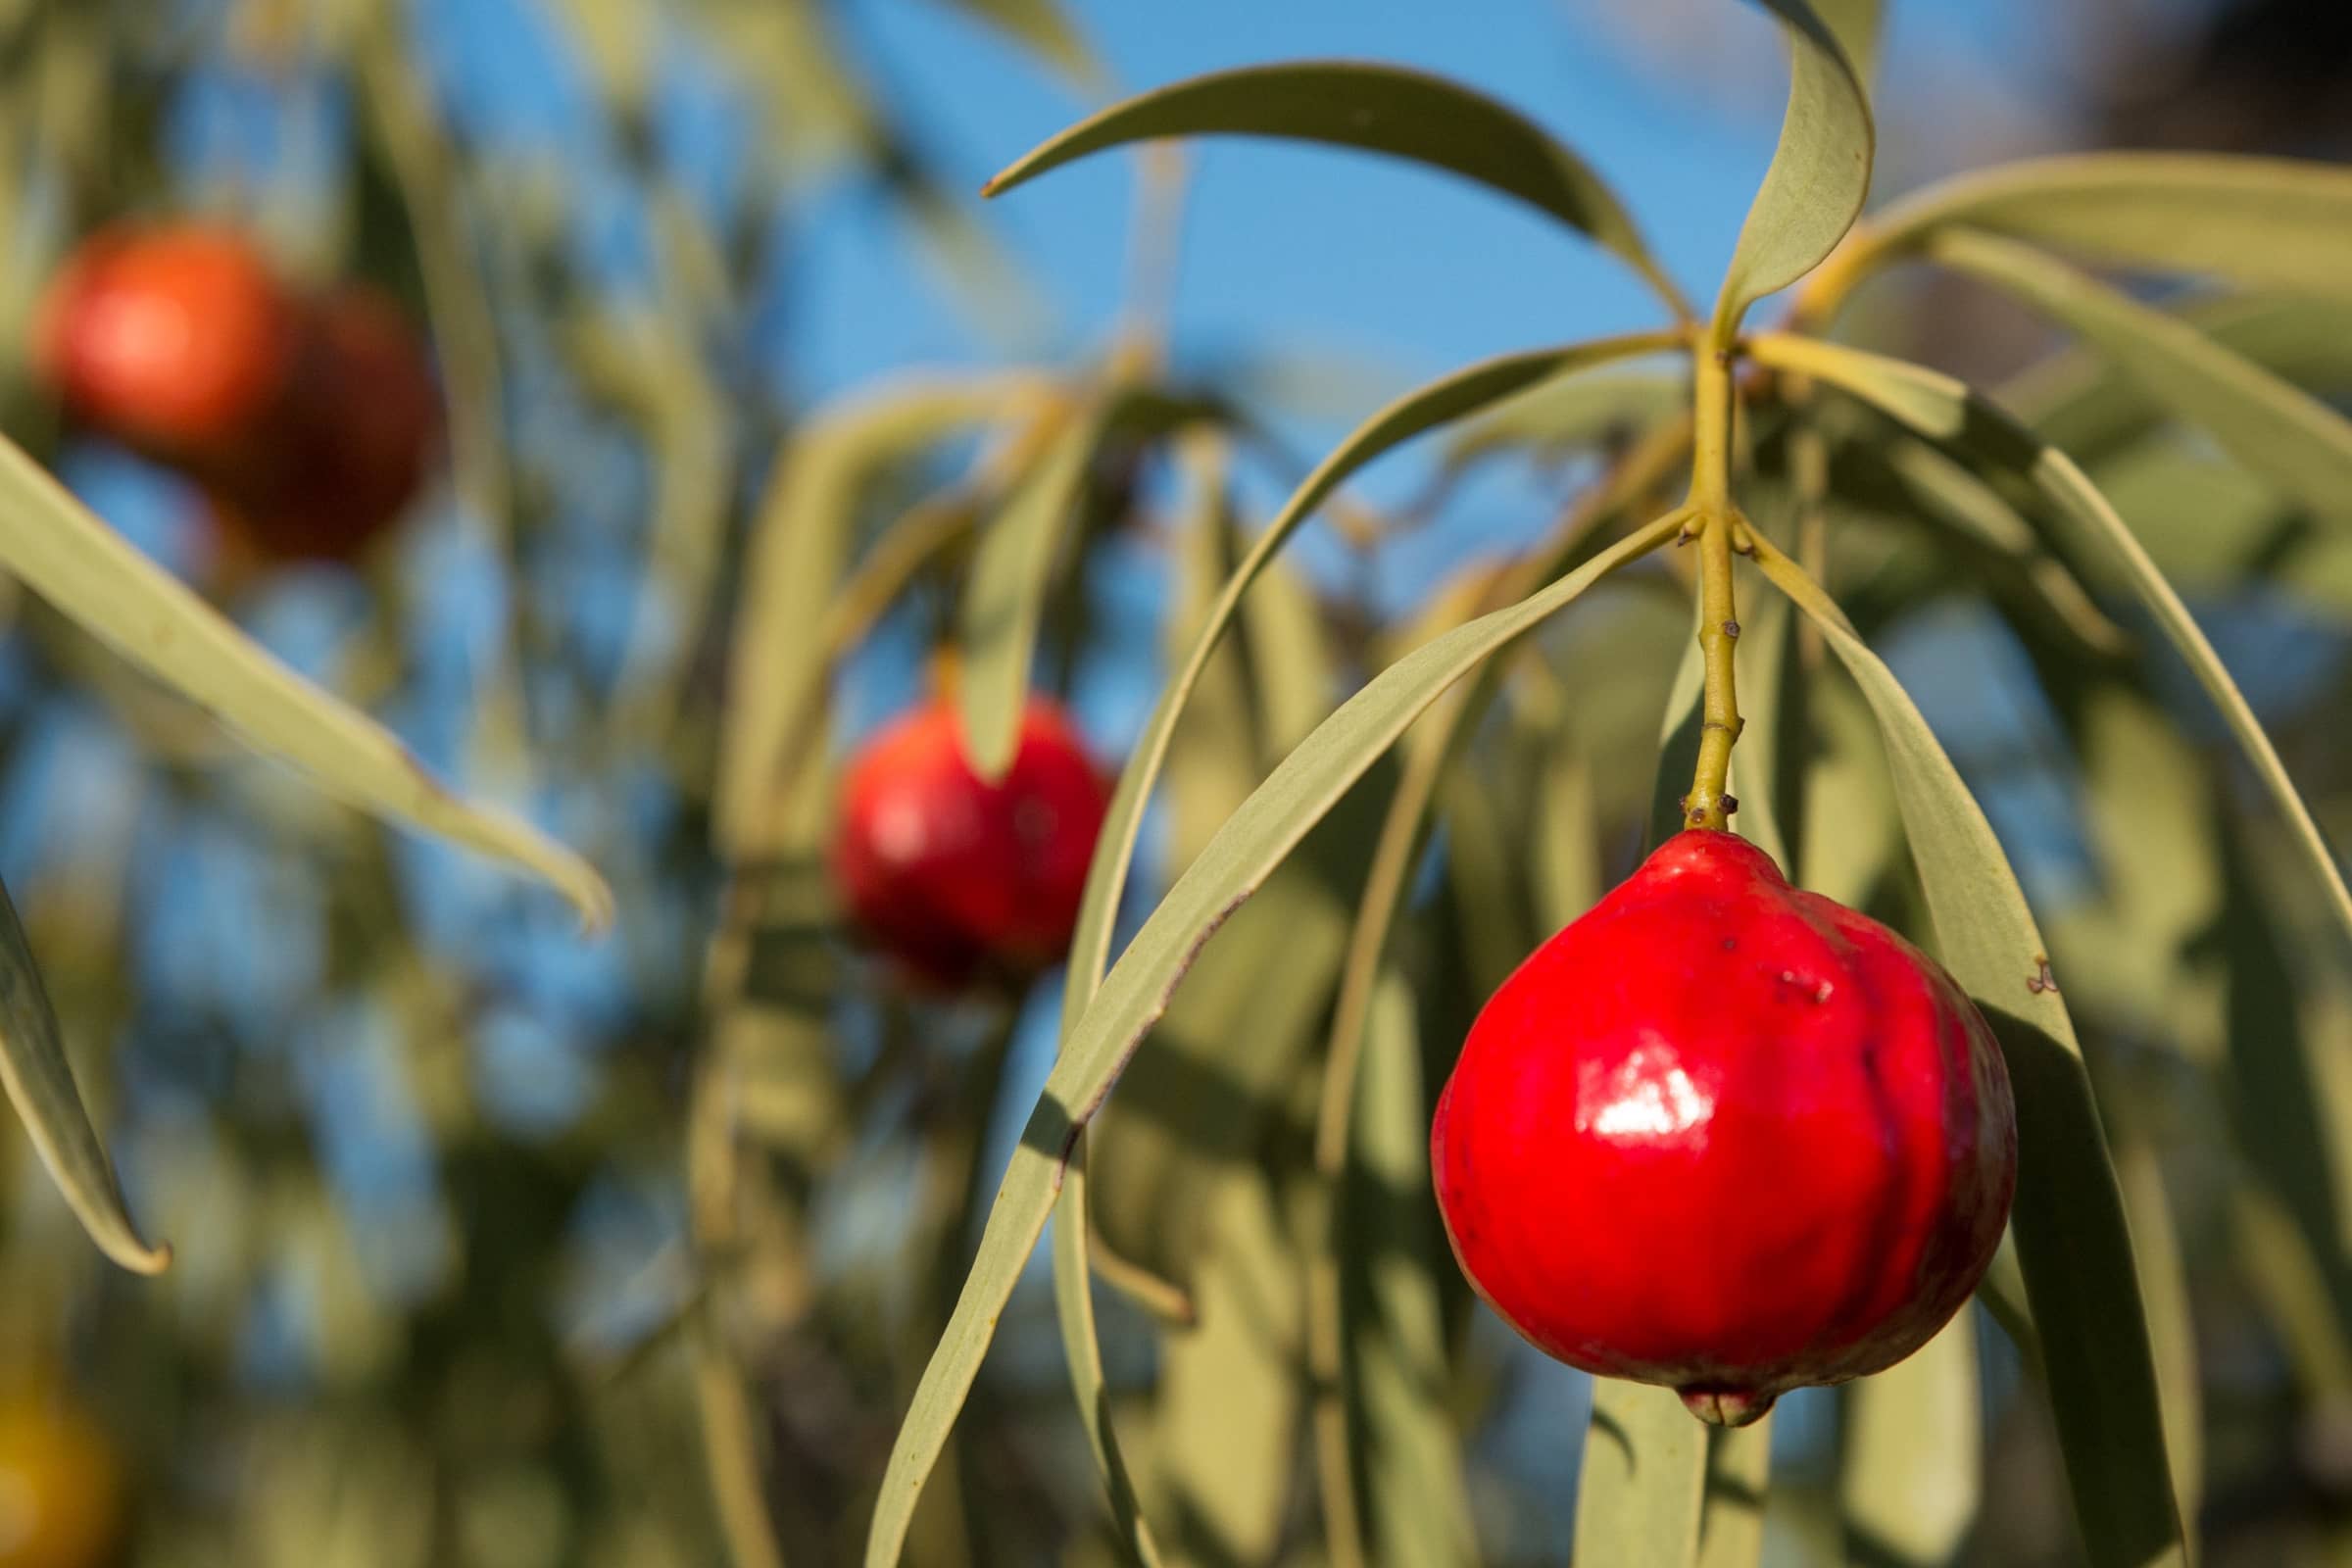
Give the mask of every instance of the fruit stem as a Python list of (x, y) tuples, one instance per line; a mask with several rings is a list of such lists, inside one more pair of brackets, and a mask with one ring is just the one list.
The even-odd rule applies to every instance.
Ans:
[(1697, 638), (1704, 661), (1704, 688), (1700, 739), (1691, 791), (1682, 802), (1687, 825), (1723, 831), (1736, 805), (1726, 791), (1732, 751), (1742, 726), (1736, 695), (1735, 652), (1739, 633), (1732, 558), (1747, 534), (1730, 496), (1731, 428), (1733, 412), (1732, 352), (1728, 343), (1703, 346), (1694, 360), (1693, 458), (1690, 504), (1693, 512), (1682, 537), (1696, 540), (1700, 554), (1700, 624)]

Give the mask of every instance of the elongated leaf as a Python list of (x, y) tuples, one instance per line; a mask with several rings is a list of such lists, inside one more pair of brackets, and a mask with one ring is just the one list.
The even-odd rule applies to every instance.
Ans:
[(1932, 438), (1951, 444), (1989, 471), (2030, 487), (2115, 561), (2123, 576), (2202, 684), (2292, 830), (2307, 861), (2320, 878), (2343, 930), (2352, 935), (2352, 890), (2267, 734), (2192, 616), (2133, 535), (2077, 466), (1953, 378), (1902, 362), (1811, 340), (1775, 338), (1757, 352), (1847, 392)]
[[(1704, 660), (1695, 631), (1685, 647), (1667, 697), (1659, 734), (1659, 755), (1652, 785), (1644, 848), (1653, 849), (1684, 827), (1686, 812), (1681, 803), (1690, 788), (1699, 744), (1704, 679)], [(1700, 618), (1694, 613), (1694, 627)]]
[(1079, 1412), (1105, 1482), (1114, 1521), (1123, 1543), (1143, 1568), (1156, 1568), (1160, 1560), (1156, 1541), (1144, 1518), (1111, 1421), (1093, 1300), (1086, 1199), (1087, 1165), (1082, 1143), (1075, 1147), (1065, 1175), (1054, 1237), (1054, 1278), (1057, 1318), (1064, 1351), (1078, 1396)]
[(2352, 171), (2341, 165), (2220, 154), (2114, 151), (2014, 162), (1931, 184), (1890, 206), (1872, 222), (1871, 249), (1889, 253), (1929, 241), (1946, 227), (1958, 225), (2056, 247), (2107, 265), (2219, 275), (2247, 286), (2352, 298), (2352, 272), (2342, 262), (2352, 243)]
[(1748, 577), (1748, 593), (1740, 605), (1738, 682), (1742, 721), (1740, 740), (1734, 753), (1730, 782), (1739, 806), (1735, 824), (1740, 834), (1765, 851), (1790, 876), (1797, 872), (1785, 828), (1780, 795), (1792, 771), (1787, 752), (1803, 748), (1802, 712), (1788, 712), (1788, 681), (1793, 676), (1793, 621), (1786, 598)]
[(1467, 624), (1392, 665), (1341, 708), (1275, 770), (1180, 877), (1118, 960), (1063, 1047), (997, 1196), (970, 1277), (917, 1393), (886, 1469), (866, 1555), (869, 1568), (896, 1564), (914, 1502), (966, 1396), (1005, 1301), (1053, 1207), (1071, 1140), (1095, 1113), (1204, 941), (1431, 703), (1460, 678), (1613, 569), (1656, 547), (1682, 524), (1678, 513), (1651, 523), (1531, 599)]
[(1767, 542), (1758, 540), (1758, 564), (1815, 624), (1855, 680), (1878, 720), (1941, 959), (1986, 1014), (2004, 1049), (2017, 1100), (2021, 1170), (2012, 1220), (2079, 1521), (2096, 1568), (2134, 1568), (2186, 1561), (2180, 1515), (2173, 1492), (2148, 1332), (2122, 1198), (2070, 1018), (2057, 990), (2046, 983), (2045, 947), (1991, 827), (1907, 694), (1826, 595)]
[(2138, 1283), (2147, 1313), (2175, 1491), (2183, 1518), (2196, 1519), (2202, 1499), (2204, 1455), (2202, 1399), (2188, 1279), (2164, 1183), (2159, 1152), (2146, 1139), (2119, 1139), (2116, 1163), (2132, 1230)]
[(1706, 1475), (1709, 1427), (1692, 1419), (1674, 1390), (1608, 1378), (1595, 1378), (1578, 1493), (1573, 1562), (1637, 1563), (1663, 1568), (1683, 1568), (1695, 1562), (1700, 1541), (1702, 1491)]
[(1447, 1399), (1445, 1333), (1436, 1279), (1448, 1260), (1428, 1203), (1428, 1103), (1420, 1080), (1420, 1052), (1412, 997), (1401, 975), (1392, 967), (1377, 983), (1370, 1007), (1354, 1130), (1361, 1191), (1348, 1200), (1361, 1245), (1349, 1250), (1362, 1265), (1362, 1311), (1349, 1332), (1371, 1561), (1383, 1568), (1467, 1568), (1478, 1561), (1459, 1435)]
[(998, 29), (1063, 75), (1072, 86), (1082, 91), (1096, 91), (1103, 81), (1102, 67), (1058, 0), (945, 0), (950, 4)]
[(1478, 412), (1551, 376), (1580, 367), (1660, 350), (1673, 342), (1670, 334), (1642, 334), (1487, 361), (1406, 394), (1372, 415), (1306, 477), (1268, 525), (1204, 614), (1190, 651), (1171, 678), (1131, 753), (1100, 834), (1073, 941), (1064, 1006), (1072, 1018), (1084, 1008), (1078, 976), (1085, 975), (1085, 996), (1108, 962), (1112, 929), (1130, 869), (1138, 833), (1178, 719), (1247, 593), (1298, 527), (1357, 469), (1416, 435)]
[(171, 1248), (142, 1242), (127, 1213), (109, 1159), (85, 1110), (65, 1053), (61, 1029), (12, 899), (0, 886), (0, 1082), (21, 1116), (32, 1145), (76, 1218), (106, 1256), (133, 1272), (155, 1275), (170, 1265)]
[[(2136, 442), (2166, 416), (2166, 410), (2139, 381), (2087, 344), (2056, 354), (2002, 384), (1993, 399), (2095, 473), (2109, 450)], [(2352, 301), (2306, 296), (2235, 296), (2192, 298), (2176, 314), (2201, 334), (2304, 390), (2330, 395), (2352, 386)]]
[(956, 691), (966, 759), (984, 780), (1000, 780), (1014, 761), (1026, 703), (1038, 631), (1054, 564), (1066, 535), (1101, 428), (1095, 417), (1073, 417), (1007, 496), (1001, 512), (984, 534), (960, 607), (958, 628), (961, 662)]
[(1688, 409), (1690, 395), (1687, 377), (1628, 373), (1608, 375), (1572, 376), (1535, 387), (1501, 405), (1446, 442), (1442, 462), (1447, 469), (1460, 469), (1501, 451), (1522, 449), (1542, 455), (1600, 441), (1620, 431), (1638, 429)]
[(723, 850), (739, 851), (756, 836), (760, 818), (773, 802), (795, 748), (808, 746), (807, 720), (830, 670), (823, 634), (826, 608), (837, 591), (862, 488), (880, 466), (964, 428), (1005, 416), (1042, 396), (1044, 384), (1033, 374), (911, 378), (878, 387), (805, 426), (784, 451), (748, 541), (745, 597), (763, 611), (741, 623), (730, 656), (730, 721), (714, 798), (714, 838)]
[(2048, 314), (2100, 349), (2180, 417), (2205, 429), (2242, 465), (2276, 483), (2326, 518), (2352, 525), (2352, 423), (2317, 399), (2206, 337), (2180, 318), (2139, 304), (2120, 291), (2053, 258), (2012, 241), (1956, 229), (1936, 235), (1928, 250), (1935, 259), (1987, 281)]
[(1716, 306), (1712, 334), (1718, 343), (1727, 342), (1749, 304), (1800, 278), (1830, 254), (1853, 223), (1868, 194), (1876, 137), (1865, 94), (1836, 32), (1807, 0), (1753, 0), (1781, 20), (1793, 51), (1790, 91), (1780, 140), (1742, 228)]
[(1935, 1568), (1953, 1560), (1980, 1506), (1982, 1488), (1980, 1393), (1974, 1317), (1965, 1308), (1928, 1346), (1886, 1371), (1856, 1381), (1845, 1393), (1838, 1500), (1848, 1561), (1897, 1568)]
[[(1065, 975), (1062, 1029), (1064, 1046), (1100, 989), (1141, 825), (1178, 722), (1252, 584), (1265, 572), (1286, 540), (1350, 473), (1396, 445), (1571, 368), (1661, 347), (1668, 338), (1652, 334), (1490, 361), (1407, 394), (1375, 414), (1305, 478), (1201, 614), (1200, 627), (1129, 757), (1097, 841)], [(1198, 494), (1191, 544), (1196, 550), (1222, 546), (1224, 513), (1222, 445), (1204, 435), (1181, 449)], [(1107, 1482), (1113, 1477), (1115, 1439), (1104, 1419), (1089, 1429)], [(1313, 969), (1293, 963), (1278, 971), (1278, 990), (1308, 997), (1297, 984)], [(1089, 1359), (1081, 1354), (1069, 1366), (1082, 1401), (1095, 1380)], [(1084, 1262), (1083, 1236), (1059, 1258), (1065, 1268)], [(1071, 1203), (1061, 1205), (1072, 1226), (1084, 1222)], [(1264, 997), (1263, 985), (1250, 985), (1235, 994)], [(1260, 1064), (1279, 1064), (1279, 1056), (1260, 1053)], [(946, 1418), (951, 1421), (962, 1387), (956, 1389)]]
[(1763, 1554), (1773, 1421), (1769, 1411), (1762, 1419), (1743, 1427), (1717, 1429), (1711, 1434), (1702, 1506), (1698, 1568), (1756, 1568)]
[(0, 567), (15, 575), (102, 642), (227, 725), (253, 747), (302, 767), (324, 792), (384, 819), (399, 821), (525, 868), (565, 894), (592, 929), (610, 921), (612, 895), (592, 866), (522, 820), (489, 807), (467, 803), (430, 775), (395, 737), (362, 713), (300, 677), (258, 646), (191, 591), (112, 531), (16, 445), (0, 439)]
[(1199, 1282), (1200, 1324), (1170, 1336), (1163, 1344), (1159, 1395), (1154, 1410), (1147, 1504), (1169, 1523), (1169, 1554), (1188, 1564), (1262, 1563), (1274, 1560), (1296, 1489), (1295, 1455), (1304, 1390), (1295, 1372), (1300, 1351), (1300, 1277), (1295, 1265), (1296, 1242), (1265, 1171), (1239, 1167), (1193, 1200), (1209, 1210), (1212, 1239)]
[(1377, 153), (1446, 171), (1519, 200), (1587, 235), (1624, 260), (1683, 315), (1678, 296), (1616, 196), (1584, 160), (1520, 113), (1451, 81), (1397, 66), (1350, 61), (1315, 61), (1246, 67), (1190, 78), (1116, 104), (1041, 144), (989, 181), (984, 193), (996, 196), (1053, 169), (1106, 149), (1166, 137), (1236, 135), (1294, 139)]

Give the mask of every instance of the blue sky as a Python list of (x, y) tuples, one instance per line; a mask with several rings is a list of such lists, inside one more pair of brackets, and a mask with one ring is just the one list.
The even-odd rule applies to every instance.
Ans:
[[(1655, 315), (1625, 270), (1545, 220), (1449, 179), (1367, 157), (1256, 142), (1206, 143), (1197, 161), (1178, 307), (1179, 346), (1294, 345), (1361, 367), (1365, 409), (1401, 383), (1490, 352), (1625, 328)], [(1594, 0), (1481, 0), (1475, 8), (1344, 0), (1204, 0), (1177, 7), (1098, 1), (1072, 8), (1127, 91), (1246, 62), (1316, 56), (1391, 59), (1458, 77), (1531, 114), (1586, 154), (1620, 189), (1672, 271), (1695, 297), (1709, 295), (1771, 149), (1786, 75), (1774, 25), (1760, 9), (1714, 0), (1721, 25), (1686, 81), (1603, 21)], [(966, 189), (1089, 108), (948, 4), (852, 0), (851, 36), (893, 86), (924, 145)], [(805, 229), (804, 267), (817, 308), (803, 318), (792, 356), (804, 391), (822, 394), (901, 364), (987, 358), (991, 350), (872, 208), (849, 204)], [(1124, 274), (1133, 159), (1121, 155), (1060, 172), (991, 205), (988, 219), (1059, 314), (1059, 330), (1035, 351), (1066, 353), (1098, 339), (1115, 318)], [(1984, 86), (2041, 37), (2048, 18), (2024, 0), (1913, 0), (1895, 5), (1886, 67), (1891, 112), (1881, 167), (1893, 178), (1939, 164), (1939, 140), (1907, 137), (1901, 104), (1933, 84)], [(2020, 111), (2003, 115), (2002, 140), (2039, 140), (2056, 132)], [(1695, 0), (1652, 9), (1708, 15)]]

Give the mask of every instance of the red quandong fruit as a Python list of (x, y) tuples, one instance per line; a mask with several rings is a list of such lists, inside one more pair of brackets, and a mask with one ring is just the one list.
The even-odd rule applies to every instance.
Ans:
[(283, 396), (297, 352), (297, 303), (254, 244), (233, 231), (187, 223), (142, 229), (120, 227), (100, 231), (78, 247), (51, 283), (37, 311), (33, 331), (34, 368), (76, 417), (146, 455), (208, 474), (233, 468), (247, 460)]
[(993, 784), (980, 779), (964, 758), (956, 710), (946, 700), (932, 702), (890, 724), (855, 757), (848, 771), (831, 861), (853, 920), (875, 945), (922, 982), (948, 990), (984, 978), (1019, 978), (1049, 966), (1067, 952), (1094, 848), (1107, 806), (1107, 789), (1063, 709), (1035, 697), (1024, 710), (1016, 753), (1006, 775)]
[(365, 284), (346, 283), (304, 305), (295, 349), (283, 396), (270, 420), (270, 447), (243, 468), (210, 486), (216, 509), (232, 534), (268, 560), (352, 561), (399, 519), (420, 487), (439, 449), (441, 403), (420, 336), (390, 297)]
[(1480, 1296), (1539, 1348), (1587, 1372), (1672, 1387), (1703, 1421), (1743, 1426), (1792, 1387), (1839, 1383), (1888, 1367), (1923, 1346), (1966, 1302), (1996, 1249), (2014, 1191), (2017, 1144), (2011, 1084), (1984, 1017), (1940, 965), (1874, 919), (1787, 882), (1769, 856), (1729, 831), (1679, 832), (1595, 906), (1544, 944), (1496, 992), (1475, 1022), (1434, 1115), (1431, 1168), (1453, 1251)]

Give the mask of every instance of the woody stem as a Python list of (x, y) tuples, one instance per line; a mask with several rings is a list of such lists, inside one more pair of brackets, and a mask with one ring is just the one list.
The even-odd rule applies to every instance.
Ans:
[(1694, 512), (1690, 525), (1700, 551), (1700, 623), (1698, 641), (1704, 661), (1704, 686), (1700, 739), (1691, 791), (1683, 803), (1686, 825), (1723, 831), (1736, 805), (1726, 792), (1731, 755), (1741, 728), (1736, 694), (1735, 652), (1739, 633), (1732, 558), (1744, 533), (1729, 492), (1732, 404), (1731, 356), (1728, 345), (1703, 348), (1695, 359), (1693, 459), (1690, 502)]

